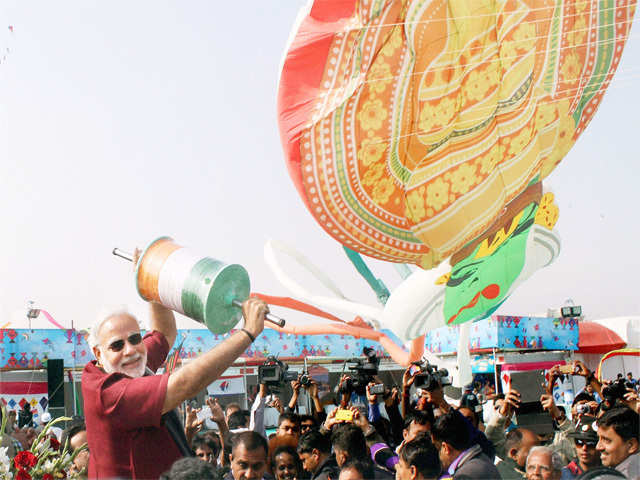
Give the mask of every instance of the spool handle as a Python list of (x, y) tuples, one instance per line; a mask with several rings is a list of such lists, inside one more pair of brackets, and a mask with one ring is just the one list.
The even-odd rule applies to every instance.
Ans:
[[(265, 320), (270, 322), (280, 327), (284, 327), (286, 321), (279, 317), (268, 312), (265, 316)], [(133, 262), (133, 255), (118, 248), (114, 248), (112, 251), (112, 254), (127, 260)], [(236, 300), (232, 300), (231, 304), (237, 307), (242, 308), (242, 302)]]
[[(277, 316), (270, 313), (265, 314), (265, 320), (270, 322), (280, 327), (284, 327), (285, 323), (286, 323), (285, 319), (283, 319)], [(232, 300), (232, 305), (236, 306), (237, 307), (242, 308), (242, 302), (241, 302), (237, 300)]]
[(118, 256), (131, 262), (133, 262), (133, 255), (118, 248), (114, 248), (112, 252), (113, 255)]

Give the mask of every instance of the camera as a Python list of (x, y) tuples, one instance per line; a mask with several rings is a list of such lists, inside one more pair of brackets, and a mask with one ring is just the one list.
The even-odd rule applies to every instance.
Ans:
[(258, 380), (260, 384), (264, 384), (272, 389), (277, 389), (287, 382), (295, 380), (299, 377), (296, 372), (288, 372), (289, 366), (275, 357), (270, 356), (263, 364), (258, 367)]
[(304, 387), (311, 385), (312, 381), (312, 380), (309, 374), (305, 370), (298, 378), (298, 380), (301, 386)]
[(428, 362), (413, 362), (413, 364), (420, 368), (420, 372), (415, 377), (414, 384), (417, 388), (421, 388), (428, 391), (432, 391), (442, 387), (451, 385), (451, 380), (448, 371), (445, 369), (438, 369), (437, 365), (432, 365)]
[(612, 409), (615, 405), (617, 399), (622, 399), (627, 392), (627, 388), (633, 388), (633, 384), (627, 380), (623, 378), (618, 378), (609, 385), (602, 388), (602, 398), (603, 396), (602, 408), (605, 410)]
[(373, 384), (369, 390), (372, 395), (377, 395), (384, 394), (385, 392), (385, 388), (384, 384), (375, 384), (374, 386)]
[[(374, 376), (378, 374), (378, 368), (380, 359), (376, 356), (375, 350), (366, 346), (363, 350), (364, 358), (353, 358), (347, 362), (353, 364), (349, 366), (349, 370), (355, 372), (343, 382), (342, 386), (337, 388), (337, 393), (344, 394), (350, 394), (354, 392), (359, 395), (365, 395), (367, 385), (372, 381)], [(384, 393), (384, 385), (383, 390)]]
[(587, 414), (591, 413), (591, 408), (587, 403), (584, 403), (577, 405), (576, 410), (578, 414)]

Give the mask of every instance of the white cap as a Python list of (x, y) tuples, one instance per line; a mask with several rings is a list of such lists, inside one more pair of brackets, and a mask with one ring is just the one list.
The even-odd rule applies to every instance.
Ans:
[(41, 417), (41, 420), (43, 424), (46, 424), (50, 422), (52, 418), (51, 419), (51, 414), (48, 412), (44, 412)]

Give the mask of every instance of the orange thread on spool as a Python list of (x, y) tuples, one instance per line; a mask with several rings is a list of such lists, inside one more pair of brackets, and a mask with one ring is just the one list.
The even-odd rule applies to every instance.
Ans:
[(145, 300), (160, 302), (158, 287), (159, 274), (167, 259), (171, 254), (182, 247), (178, 245), (170, 238), (161, 238), (148, 247), (141, 258), (139, 267), (137, 280), (139, 293)]

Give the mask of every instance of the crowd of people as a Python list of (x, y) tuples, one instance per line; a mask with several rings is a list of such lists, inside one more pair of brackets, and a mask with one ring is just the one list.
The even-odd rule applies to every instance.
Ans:
[[(187, 403), (226, 370), (262, 331), (268, 306), (255, 297), (243, 303), (244, 326), (212, 349), (173, 373), (153, 374), (166, 357), (177, 333), (173, 313), (160, 305), (151, 304), (151, 330), (143, 337), (136, 319), (124, 311), (105, 316), (92, 331), (90, 340), (96, 359), (84, 368), (82, 384), (85, 418), (74, 419), (59, 438), (71, 461), (59, 475), (94, 478), (161, 478), (167, 480), (213, 479), (226, 480), (346, 480), (509, 479), (546, 480), (640, 478), (639, 411), (638, 385), (631, 375), (603, 383), (580, 361), (573, 362), (571, 374), (584, 377), (586, 387), (576, 395), (569, 413), (554, 403), (553, 386), (566, 369), (556, 366), (548, 371), (546, 391), (538, 401), (553, 423), (553, 432), (545, 434), (518, 424), (517, 414), (523, 400), (515, 387), (502, 394), (474, 391), (470, 385), (458, 402), (446, 396), (441, 377), (432, 376), (427, 385), (416, 381), (425, 370), (408, 368), (399, 386), (383, 386), (374, 375), (366, 385), (348, 387), (349, 376), (342, 377), (329, 409), (314, 380), (292, 380), (290, 399), (272, 395), (265, 384), (260, 385), (250, 411), (233, 402), (222, 406), (217, 398), (206, 398), (207, 417)], [(26, 430), (17, 426), (10, 416), (2, 444), (11, 457), (28, 448), (37, 454), (44, 437), (16, 438)], [(268, 435), (265, 429), (265, 409), (276, 408), (279, 415), (276, 431)], [(309, 400), (305, 414), (299, 414), (299, 397), (304, 390)], [(482, 402), (492, 404), (491, 415), (482, 415)], [(216, 428), (204, 428), (207, 418)]]

